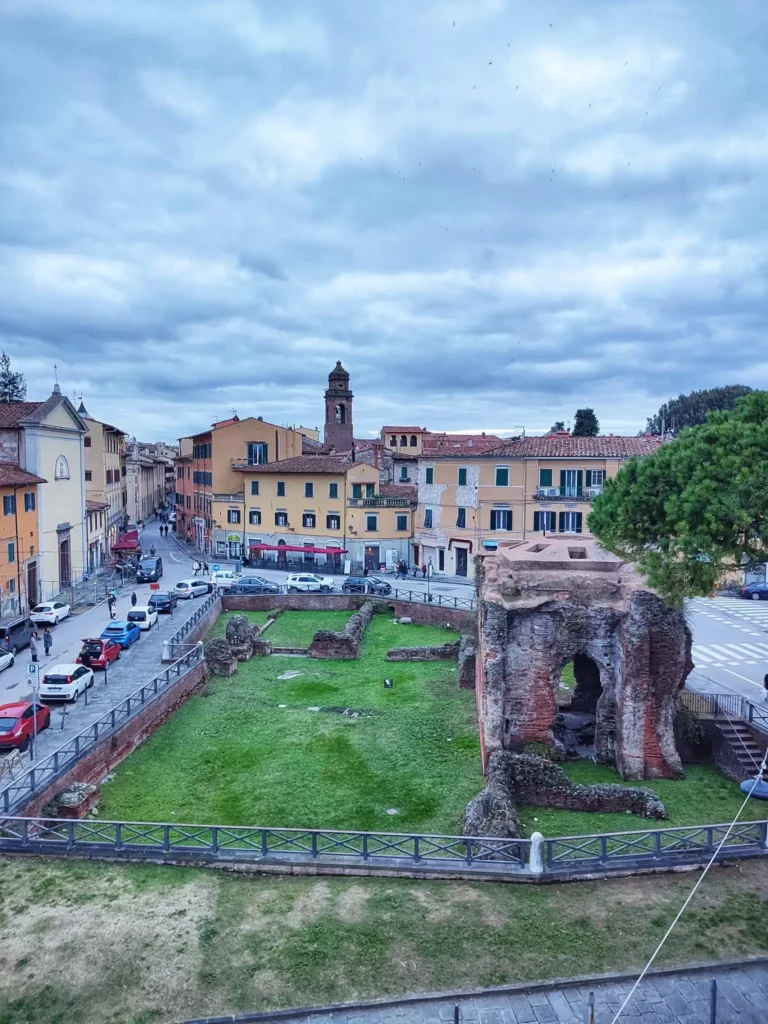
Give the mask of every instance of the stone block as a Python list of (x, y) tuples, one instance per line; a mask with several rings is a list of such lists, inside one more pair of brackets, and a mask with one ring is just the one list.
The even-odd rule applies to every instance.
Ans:
[(459, 640), (436, 646), (399, 648), (391, 649), (387, 652), (386, 659), (390, 661), (407, 662), (416, 662), (450, 660), (455, 660), (459, 653)]
[(475, 637), (469, 634), (464, 634), (460, 637), (458, 656), (458, 677), (459, 687), (465, 689), (475, 689), (477, 643)]
[(237, 659), (234, 655), (229, 643), (225, 637), (214, 637), (206, 642), (204, 648), (206, 665), (212, 674), (226, 677), (234, 675), (237, 671)]
[(245, 615), (235, 614), (228, 620), (226, 628), (226, 638), (233, 656), (239, 661), (247, 661), (253, 656), (254, 640), (252, 629)]

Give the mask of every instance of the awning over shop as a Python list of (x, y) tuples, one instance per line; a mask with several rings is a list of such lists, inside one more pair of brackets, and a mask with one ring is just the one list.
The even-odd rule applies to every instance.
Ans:
[(282, 545), (256, 544), (251, 543), (248, 550), (287, 552), (296, 552), (332, 555), (347, 553), (347, 549), (337, 548), (320, 548), (312, 546)]
[(111, 551), (135, 551), (140, 549), (139, 535), (138, 531), (129, 531), (121, 536), (119, 540), (111, 545)]

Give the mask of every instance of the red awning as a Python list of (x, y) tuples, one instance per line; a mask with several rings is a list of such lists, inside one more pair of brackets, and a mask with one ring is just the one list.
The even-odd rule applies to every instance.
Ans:
[(130, 531), (122, 535), (118, 541), (111, 545), (111, 551), (119, 550), (132, 551), (140, 549), (139, 532), (137, 531)]
[(282, 545), (261, 544), (249, 544), (249, 550), (258, 550), (311, 553), (329, 555), (347, 553), (347, 549), (335, 548), (319, 548), (312, 546)]

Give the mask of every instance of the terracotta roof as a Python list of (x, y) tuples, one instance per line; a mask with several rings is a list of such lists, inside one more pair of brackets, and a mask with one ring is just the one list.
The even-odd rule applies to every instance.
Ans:
[(9, 463), (0, 463), (0, 486), (19, 486), (46, 483), (45, 479), (30, 473), (20, 468), (17, 464)]
[(503, 439), (495, 435), (441, 434), (430, 432), (424, 435), (423, 444), (423, 455), (436, 456), (477, 455), (484, 454), (490, 449), (503, 444)]
[(575, 437), (567, 433), (525, 438), (505, 443), (485, 454), (502, 458), (569, 458), (629, 458), (633, 456), (645, 456), (651, 454), (661, 446), (662, 442), (661, 438), (649, 435), (635, 436), (615, 436)]
[(25, 418), (32, 414), (38, 407), (42, 403), (36, 402), (0, 402), (0, 427), (9, 428), (17, 426), (20, 420)]
[(110, 507), (108, 503), (93, 500), (89, 499), (86, 499), (85, 504), (87, 512), (98, 511), (106, 509)]
[(427, 433), (426, 428), (414, 426), (386, 426), (381, 429), (385, 432), (398, 433)]
[(410, 485), (382, 484), (379, 489), (381, 495), (387, 497), (395, 497), (408, 499), (416, 503), (418, 495), (418, 491), (416, 486)]
[(250, 474), (255, 473), (281, 474), (286, 473), (313, 474), (344, 474), (355, 465), (349, 458), (341, 456), (317, 455), (304, 455), (261, 465), (233, 465), (233, 470)]

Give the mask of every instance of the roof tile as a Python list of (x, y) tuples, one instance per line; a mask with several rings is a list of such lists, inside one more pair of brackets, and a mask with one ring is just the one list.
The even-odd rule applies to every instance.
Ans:
[(0, 486), (18, 486), (39, 484), (48, 482), (45, 479), (28, 472), (20, 468), (17, 464), (9, 463), (0, 463)]
[(503, 458), (565, 458), (569, 457), (588, 458), (629, 458), (633, 456), (645, 456), (651, 454), (662, 445), (661, 437), (647, 435), (635, 436), (613, 436), (578, 437), (565, 433), (536, 437), (528, 437), (503, 443), (485, 454)]
[(329, 474), (333, 473), (344, 474), (355, 465), (349, 458), (336, 456), (322, 455), (304, 455), (260, 465), (233, 465), (233, 470), (248, 473), (274, 473)]

